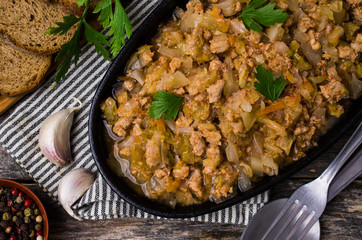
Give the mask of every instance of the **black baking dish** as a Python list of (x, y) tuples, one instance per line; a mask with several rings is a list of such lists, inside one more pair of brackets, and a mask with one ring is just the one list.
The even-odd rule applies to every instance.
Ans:
[(169, 19), (176, 6), (184, 7), (187, 1), (168, 0), (164, 0), (147, 18), (144, 22), (133, 34), (121, 51), (119, 55), (115, 58), (99, 86), (96, 92), (92, 103), (89, 120), (89, 136), (92, 153), (99, 170), (101, 174), (114, 191), (125, 200), (134, 206), (147, 212), (156, 215), (164, 217), (179, 218), (192, 217), (212, 212), (229, 207), (259, 194), (275, 185), (300, 170), (319, 156), (330, 147), (354, 124), (361, 121), (362, 116), (361, 97), (352, 103), (350, 107), (329, 132), (318, 140), (318, 146), (307, 152), (307, 156), (281, 170), (278, 176), (269, 177), (265, 177), (247, 192), (241, 193), (234, 197), (224, 202), (218, 204), (211, 202), (207, 202), (200, 205), (172, 208), (152, 201), (136, 193), (111, 170), (106, 162), (108, 155), (103, 137), (104, 129), (100, 105), (112, 92), (112, 86), (117, 80), (117, 76), (124, 74), (124, 70), (128, 60), (138, 47), (145, 43), (154, 35), (159, 24), (163, 21)]

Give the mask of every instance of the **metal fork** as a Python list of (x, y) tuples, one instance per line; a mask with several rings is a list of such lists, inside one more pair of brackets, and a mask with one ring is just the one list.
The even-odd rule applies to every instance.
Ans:
[(351, 137), (347, 142), (342, 149), (322, 175), (315, 180), (297, 189), (288, 200), (278, 215), (273, 221), (263, 236), (262, 240), (289, 239), (298, 240), (302, 239), (309, 230), (319, 218), (324, 211), (327, 201), (328, 189), (331, 182), (337, 173), (355, 150), (358, 148), (362, 141), (362, 122), (361, 122)]

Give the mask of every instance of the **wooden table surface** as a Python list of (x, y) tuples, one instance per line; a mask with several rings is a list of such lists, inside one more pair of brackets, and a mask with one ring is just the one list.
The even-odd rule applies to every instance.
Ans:
[[(77, 221), (70, 217), (57, 203), (44, 193), (41, 189), (17, 164), (4, 149), (0, 145), (0, 178), (4, 178), (14, 180), (23, 184), (35, 192), (45, 206), (49, 218), (50, 234), (50, 240), (64, 240), (75, 239), (79, 240), (112, 239), (239, 239), (245, 226), (234, 224), (227, 224), (197, 223), (178, 220), (155, 220), (130, 218), (95, 221), (88, 220), (84, 221)], [(361, 176), (356, 180), (334, 199), (328, 205), (321, 219), (321, 239), (358, 239), (362, 239), (362, 201), (361, 196), (362, 190), (362, 179)], [(290, 196), (295, 189), (304, 184), (314, 179), (321, 174), (328, 164), (342, 147), (353, 131), (349, 131), (327, 152), (318, 159), (287, 180), (277, 185), (271, 189), (271, 200)], [(2, 122), (9, 113), (0, 116), (0, 123)]]

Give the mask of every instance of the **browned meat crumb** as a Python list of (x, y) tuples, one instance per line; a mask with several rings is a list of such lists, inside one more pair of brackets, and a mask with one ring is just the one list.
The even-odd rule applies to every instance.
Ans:
[(200, 156), (204, 153), (206, 145), (204, 139), (202, 137), (201, 133), (197, 131), (193, 131), (190, 137), (190, 142), (191, 144), (193, 149), (193, 153), (198, 156)]

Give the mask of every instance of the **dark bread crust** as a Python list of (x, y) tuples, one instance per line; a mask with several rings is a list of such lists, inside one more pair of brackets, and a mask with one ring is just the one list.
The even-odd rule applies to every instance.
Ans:
[[(55, 3), (59, 4), (67, 11), (79, 17), (82, 15), (85, 8), (84, 6), (80, 7), (78, 5), (78, 0), (42, 0), (40, 1), (51, 3)], [(90, 5), (89, 3), (88, 13), (89, 15), (92, 11), (89, 10), (94, 10), (94, 9), (100, 1), (101, 0), (91, 0)]]
[(73, 36), (77, 26), (73, 26), (66, 35), (50, 35), (45, 33), (49, 28), (50, 26), (55, 27), (57, 22), (63, 22), (63, 16), (67, 16), (70, 12), (61, 4), (45, 2), (42, 0), (0, 0), (0, 7), (0, 31), (3, 31), (8, 37), (8, 38), (18, 46), (36, 53), (49, 55), (58, 52), (63, 44), (69, 41)]
[(26, 51), (14, 46), (10, 43), (5, 40), (2, 34), (0, 34), (0, 93), (4, 95), (10, 96), (14, 96), (28, 92), (33, 89), (40, 84), (43, 78), (50, 66), (51, 62), (51, 56), (37, 54)]
[[(77, 7), (77, 0), (0, 0), (0, 32), (0, 95), (12, 96), (21, 95), (32, 91), (42, 83), (47, 74), (55, 70), (57, 63), (51, 63), (52, 55), (60, 50), (61, 46), (70, 40), (76, 29), (75, 25), (67, 35), (48, 35), (44, 33), (52, 26), (55, 26), (55, 22), (63, 22), (63, 17), (72, 14), (80, 17), (84, 10), (84, 7)], [(100, 0), (93, 0), (89, 8), (93, 10)], [(98, 22), (91, 18), (89, 23), (92, 25)], [(101, 28), (97, 24), (96, 29)]]

